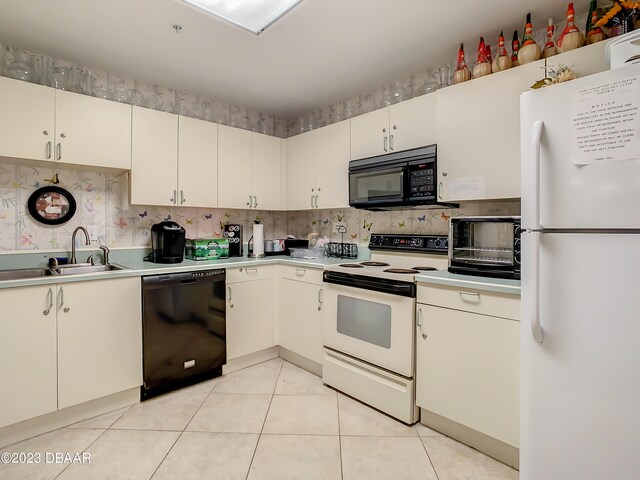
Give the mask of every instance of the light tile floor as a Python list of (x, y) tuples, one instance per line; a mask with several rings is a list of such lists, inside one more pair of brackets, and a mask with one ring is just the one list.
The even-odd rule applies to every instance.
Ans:
[(0, 464), (1, 480), (20, 479), (132, 479), (299, 480), (388, 480), (422, 479), (429, 480), (513, 480), (519, 478), (516, 471), (472, 449), (421, 425), (409, 427), (323, 385), (320, 378), (280, 359), (274, 359), (249, 368), (51, 432), (2, 449), (2, 452), (40, 452), (44, 459), (45, 452), (90, 453), (91, 464)]

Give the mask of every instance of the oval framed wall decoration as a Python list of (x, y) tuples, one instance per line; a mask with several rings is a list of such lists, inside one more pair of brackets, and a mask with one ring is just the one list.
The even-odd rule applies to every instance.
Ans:
[(55, 186), (46, 186), (35, 190), (28, 199), (27, 205), (30, 215), (38, 222), (48, 225), (60, 225), (65, 223), (73, 217), (76, 211), (76, 202), (72, 194), (65, 189)]

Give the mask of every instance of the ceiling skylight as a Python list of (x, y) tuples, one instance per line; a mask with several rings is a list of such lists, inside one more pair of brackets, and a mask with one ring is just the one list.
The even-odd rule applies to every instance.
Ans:
[(254, 34), (259, 35), (260, 33), (302, 0), (181, 0), (195, 7), (238, 26)]

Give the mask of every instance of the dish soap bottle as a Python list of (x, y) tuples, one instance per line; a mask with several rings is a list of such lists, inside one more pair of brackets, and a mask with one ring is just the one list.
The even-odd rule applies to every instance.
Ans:
[(574, 18), (575, 14), (573, 3), (570, 3), (567, 10), (566, 21), (566, 26), (558, 40), (558, 49), (560, 53), (572, 50), (583, 46), (585, 42), (585, 38), (583, 33), (579, 31), (578, 27), (576, 26)]
[(518, 52), (518, 63), (521, 65), (533, 62), (539, 60), (541, 56), (541, 50), (535, 41), (533, 34), (533, 30), (531, 18), (531, 14), (527, 13), (526, 22), (522, 45)]
[(453, 80), (454, 84), (458, 84), (467, 81), (471, 80), (471, 73), (467, 66), (465, 62), (465, 58), (464, 53), (463, 44), (461, 43), (459, 48), (457, 65), (453, 76)]

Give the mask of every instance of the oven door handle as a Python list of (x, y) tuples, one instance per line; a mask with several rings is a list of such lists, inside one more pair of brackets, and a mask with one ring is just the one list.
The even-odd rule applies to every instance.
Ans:
[(323, 275), (323, 282), (328, 283), (366, 290), (377, 291), (383, 293), (408, 297), (416, 297), (416, 292), (415, 283), (406, 282), (398, 282), (378, 279), (376, 280), (367, 277), (356, 275), (345, 274), (337, 272), (325, 271)]

